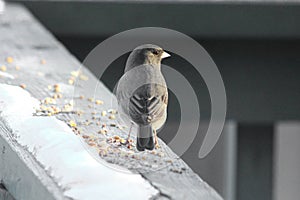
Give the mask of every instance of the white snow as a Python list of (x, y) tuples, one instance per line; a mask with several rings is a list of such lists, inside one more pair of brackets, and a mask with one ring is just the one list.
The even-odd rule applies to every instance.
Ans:
[(132, 173), (125, 169), (117, 171), (104, 165), (97, 161), (90, 155), (82, 144), (80, 140), (65, 123), (53, 117), (40, 117), (31, 115), (35, 112), (35, 107), (38, 107), (39, 101), (31, 96), (28, 92), (16, 86), (0, 84), (0, 118), (4, 119), (14, 132), (14, 136), (21, 145), (28, 148), (28, 150), (36, 159), (50, 174), (61, 187), (66, 189), (64, 194), (69, 197), (82, 200), (105, 199), (148, 199), (159, 192), (149, 184), (141, 175)]

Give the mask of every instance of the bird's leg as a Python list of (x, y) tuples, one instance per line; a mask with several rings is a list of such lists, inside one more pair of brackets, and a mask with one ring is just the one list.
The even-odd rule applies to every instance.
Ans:
[(157, 131), (155, 130), (154, 129), (154, 134), (155, 144), (155, 148), (158, 149), (160, 147), (158, 143)]
[(131, 122), (131, 123), (128, 135), (126, 142), (128, 144), (130, 139), (130, 135), (132, 130), (133, 122)]

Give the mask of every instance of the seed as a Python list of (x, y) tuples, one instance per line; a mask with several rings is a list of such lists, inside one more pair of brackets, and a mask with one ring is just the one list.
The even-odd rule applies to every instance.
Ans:
[(46, 104), (56, 104), (56, 100), (53, 98), (47, 97), (42, 101)]
[(21, 69), (19, 68), (21, 67), (17, 66), (14, 68), (18, 71)]
[(102, 116), (106, 116), (107, 114), (107, 112), (106, 111), (102, 111), (101, 114)]
[(88, 101), (93, 102), (94, 102), (94, 98), (88, 98)]
[(72, 85), (74, 84), (74, 80), (70, 79), (69, 78), (68, 82), (71, 86)]
[(84, 96), (82, 95), (78, 98), (83, 99), (84, 99)]
[(117, 124), (113, 123), (109, 125), (112, 127), (116, 127), (116, 125)]
[(42, 65), (46, 64), (46, 60), (43, 59), (40, 61)]
[(70, 119), (69, 124), (71, 127), (76, 127), (78, 125), (72, 120), (71, 121)]
[(87, 81), (88, 79), (88, 77), (84, 75), (80, 75), (79, 79), (80, 78), (82, 80)]
[(112, 139), (118, 140), (122, 139), (118, 136), (116, 135), (112, 137), (114, 138)]
[(57, 93), (61, 92), (61, 88), (59, 84), (55, 84), (54, 87), (54, 91)]
[(97, 132), (100, 134), (106, 134), (107, 132), (108, 131), (103, 129)]
[(24, 89), (26, 88), (26, 85), (24, 84), (20, 84), (20, 87)]
[(117, 111), (113, 109), (109, 109), (108, 112), (112, 114), (116, 114), (117, 112)]
[(7, 70), (7, 67), (4, 65), (0, 67), (0, 70), (4, 72)]
[(109, 119), (114, 120), (116, 118), (115, 115), (111, 115), (110, 114)]
[(83, 138), (86, 139), (90, 137), (91, 136), (86, 135), (82, 135)]
[(80, 72), (78, 71), (72, 71), (71, 74), (73, 77), (78, 77), (78, 76)]
[(127, 143), (125, 139), (121, 138), (120, 143), (122, 144), (126, 144)]
[(49, 85), (47, 86), (49, 90), (52, 90), (52, 87), (53, 86)]
[(6, 60), (7, 63), (12, 63), (13, 62), (13, 58), (11, 57), (7, 57)]
[(99, 151), (99, 155), (102, 157), (107, 156), (108, 151), (106, 149), (102, 149), (100, 150)]
[(96, 104), (98, 105), (102, 105), (104, 102), (100, 100), (96, 100)]
[(88, 142), (88, 145), (92, 146), (96, 146), (96, 143), (94, 142)]

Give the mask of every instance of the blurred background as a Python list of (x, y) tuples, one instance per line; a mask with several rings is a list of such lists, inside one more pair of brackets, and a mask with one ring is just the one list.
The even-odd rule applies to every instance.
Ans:
[[(211, 153), (203, 159), (198, 159), (198, 154), (211, 112), (210, 97), (205, 83), (202, 78), (185, 59), (175, 54), (169, 59), (165, 60), (164, 64), (171, 66), (183, 74), (193, 87), (200, 103), (201, 115), (200, 129), (197, 137), (187, 152), (183, 155), (183, 159), (206, 181), (216, 189), (226, 200), (264, 200), (299, 199), (300, 193), (300, 47), (300, 2), (295, 0), (262, 0), (248, 1), (220, 0), (216, 1), (202, 0), (148, 1), (94, 0), (89, 1), (77, 0), (41, 0), (29, 1), (18, 1), (23, 3), (36, 17), (45, 26), (81, 61), (85, 58), (92, 49), (107, 38), (122, 31), (133, 28), (150, 26), (170, 28), (188, 35), (199, 42), (211, 56), (218, 67), (223, 79), (227, 94), (227, 121), (220, 139)], [(172, 139), (180, 121), (180, 107), (175, 95), (171, 93), (170, 98), (169, 116), (167, 124), (159, 135), (166, 143)], [(101, 80), (106, 84), (108, 88), (113, 89), (117, 81), (121, 77), (128, 53), (115, 60), (107, 70)], [(89, 65), (91, 72), (97, 73), (97, 69)]]

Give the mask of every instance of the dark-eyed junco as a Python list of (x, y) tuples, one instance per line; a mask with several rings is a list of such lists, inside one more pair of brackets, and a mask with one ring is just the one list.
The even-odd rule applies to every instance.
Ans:
[[(166, 82), (161, 72), (161, 59), (171, 56), (158, 46), (150, 44), (146, 44), (135, 48), (129, 56), (126, 65), (124, 73), (118, 83), (116, 94), (119, 105), (124, 114), (133, 122), (138, 126), (137, 141), (137, 148), (140, 152), (146, 149), (153, 150), (155, 145), (158, 147), (158, 143), (156, 131), (163, 126), (167, 117), (168, 93)], [(130, 129), (128, 137), (130, 136), (131, 127)], [(153, 142), (153, 133), (155, 139)]]

